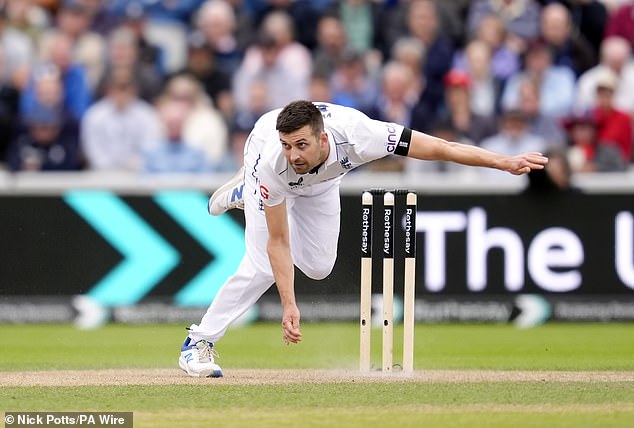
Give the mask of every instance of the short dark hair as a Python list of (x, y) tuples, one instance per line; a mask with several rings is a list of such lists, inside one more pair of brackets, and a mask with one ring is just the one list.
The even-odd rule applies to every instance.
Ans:
[(324, 129), (324, 125), (322, 115), (319, 109), (310, 101), (301, 100), (292, 102), (285, 106), (277, 117), (276, 130), (282, 133), (292, 133), (302, 128), (307, 125), (309, 125), (314, 135), (319, 136)]

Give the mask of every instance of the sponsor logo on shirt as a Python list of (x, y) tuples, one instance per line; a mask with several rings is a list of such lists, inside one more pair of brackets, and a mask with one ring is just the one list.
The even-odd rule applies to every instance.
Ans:
[(398, 139), (397, 131), (394, 125), (390, 124), (386, 124), (387, 131), (388, 135), (387, 136), (387, 140), (385, 144), (387, 152), (392, 153), (395, 151), (398, 141), (399, 137)]
[(260, 185), (260, 194), (263, 199), (269, 199), (269, 189), (263, 185)]

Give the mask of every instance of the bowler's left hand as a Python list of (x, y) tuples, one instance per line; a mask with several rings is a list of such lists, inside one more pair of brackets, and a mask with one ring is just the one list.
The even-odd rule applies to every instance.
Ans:
[(502, 169), (514, 175), (520, 175), (528, 173), (532, 170), (537, 169), (543, 169), (548, 162), (548, 158), (541, 153), (537, 152), (528, 152), (530, 153), (525, 153), (508, 158), (504, 160)]

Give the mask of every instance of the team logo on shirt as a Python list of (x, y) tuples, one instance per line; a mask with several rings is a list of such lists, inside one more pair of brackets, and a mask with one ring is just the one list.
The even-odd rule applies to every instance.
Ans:
[(341, 166), (345, 169), (351, 169), (352, 167), (352, 163), (350, 162), (349, 157), (345, 156), (340, 161)]
[(299, 177), (299, 179), (295, 182), (291, 181), (287, 182), (291, 189), (297, 188), (298, 187), (303, 186), (303, 181), (304, 177)]
[(398, 141), (397, 131), (393, 124), (386, 124), (387, 132), (388, 132), (387, 139), (386, 144), (385, 142), (387, 152), (392, 153), (395, 151)]
[(326, 118), (330, 118), (331, 117), (331, 113), (328, 110), (328, 106), (324, 104), (315, 104), (315, 106), (319, 109), (322, 114), (322, 117)]
[(269, 189), (263, 185), (260, 185), (260, 194), (263, 199), (269, 199)]

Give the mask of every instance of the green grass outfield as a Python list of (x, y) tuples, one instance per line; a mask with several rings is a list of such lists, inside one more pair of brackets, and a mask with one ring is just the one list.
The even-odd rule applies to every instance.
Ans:
[[(357, 374), (359, 333), (357, 324), (304, 323), (304, 341), (298, 346), (283, 346), (279, 325), (260, 323), (230, 331), (218, 345), (225, 379), (192, 379), (181, 374), (176, 364), (179, 347), (186, 334), (182, 325), (157, 325), (145, 326), (109, 325), (96, 331), (79, 331), (64, 325), (0, 325), (0, 411), (134, 411), (134, 427), (283, 427), (287, 426), (370, 427), (634, 427), (634, 324), (548, 324), (534, 329), (520, 330), (508, 325), (416, 325), (416, 378)], [(118, 376), (111, 382), (70, 383), (77, 370), (87, 376), (103, 369)], [(127, 381), (125, 373), (164, 373), (167, 382), (152, 378), (147, 382)], [(373, 332), (373, 361), (380, 365), (380, 329)], [(288, 372), (288, 381), (271, 380), (271, 375), (258, 377), (258, 373)], [(395, 362), (400, 361), (400, 343), (395, 344)], [(249, 373), (249, 382), (239, 382), (243, 373)], [(305, 378), (292, 379), (300, 373), (314, 374)], [(319, 373), (333, 373), (321, 379)], [(48, 381), (30, 382), (42, 378)]]

